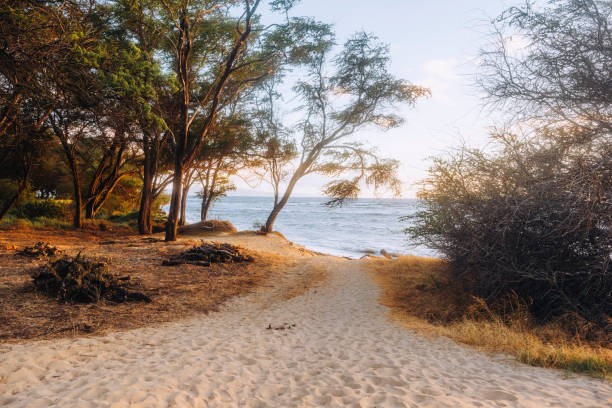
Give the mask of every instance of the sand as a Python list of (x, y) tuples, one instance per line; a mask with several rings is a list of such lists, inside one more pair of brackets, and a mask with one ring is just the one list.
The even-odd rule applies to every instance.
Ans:
[[(457, 345), (445, 338), (431, 339), (418, 336), (389, 320), (386, 309), (378, 303), (379, 289), (369, 278), (363, 262), (324, 256), (311, 256), (289, 245), (284, 250), (302, 256), (301, 262), (278, 282), (251, 295), (228, 302), (220, 312), (160, 326), (114, 333), (101, 337), (67, 339), (0, 346), (0, 407), (279, 407), (343, 406), (356, 407), (603, 407), (612, 405), (612, 384), (582, 376), (566, 378), (562, 372), (522, 365), (503, 355), (491, 356)], [(327, 268), (327, 280), (288, 301), (282, 294), (296, 278), (310, 268)], [(245, 244), (245, 238), (234, 238), (234, 242)]]

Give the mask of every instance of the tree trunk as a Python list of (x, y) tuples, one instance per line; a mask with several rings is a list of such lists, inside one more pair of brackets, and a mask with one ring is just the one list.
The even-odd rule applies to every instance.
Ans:
[(73, 226), (75, 228), (82, 228), (83, 224), (82, 219), (82, 197), (80, 189), (80, 176), (76, 161), (74, 154), (67, 144), (63, 142), (64, 146), (64, 150), (71, 170), (73, 185), (73, 196), (75, 208), (74, 207)]
[(90, 200), (86, 203), (85, 208), (85, 218), (88, 219), (94, 219), (96, 211), (95, 212), (95, 207), (94, 200)]
[(106, 188), (99, 193), (91, 202), (91, 206), (90, 219), (93, 219), (99, 210), (101, 209), (112, 193), (114, 189), (121, 179), (122, 179), (123, 175), (118, 175), (114, 180), (111, 185), (106, 186)]
[(183, 185), (183, 181), (189, 126), (189, 121), (188, 112), (190, 97), (189, 59), (191, 52), (191, 35), (189, 22), (187, 16), (187, 10), (183, 9), (180, 21), (179, 37), (177, 45), (178, 54), (177, 69), (178, 76), (182, 85), (182, 99), (180, 102), (180, 126), (174, 150), (174, 165), (173, 186), (165, 236), (165, 241), (176, 241), (181, 200), (181, 193)]
[(186, 179), (182, 189), (181, 206), (179, 224), (182, 228), (186, 223), (186, 211), (187, 201), (189, 189), (190, 187), (187, 179)]
[(152, 234), (152, 228), (151, 213), (153, 198), (153, 181), (150, 156), (145, 149), (145, 156), (143, 173), (143, 185), (142, 189), (138, 219), (139, 233), (143, 235), (148, 235)]
[(4, 218), (10, 209), (14, 206), (21, 196), (25, 190), (27, 185), (27, 177), (20, 185), (17, 192), (15, 194), (12, 199), (7, 202), (0, 210), (0, 221)]
[(203, 197), (201, 208), (201, 221), (204, 222), (207, 220), (207, 216), (210, 206), (212, 202), (212, 198), (207, 197)]
[(151, 139), (149, 135), (145, 135), (146, 140), (143, 140), (144, 159), (143, 168), (143, 186), (142, 190), (138, 217), (139, 233), (145, 235), (150, 235), (153, 233), (152, 222), (152, 210), (153, 202), (156, 197), (154, 191), (154, 181), (157, 173), (158, 163), (158, 154), (160, 146), (157, 142), (158, 138)]
[(82, 198), (80, 188), (80, 178), (78, 170), (76, 167), (76, 163), (72, 160), (70, 165), (72, 173), (73, 183), (73, 191), (75, 210), (74, 208), (73, 225), (76, 228), (83, 228), (82, 215)]
[(181, 156), (176, 155), (175, 162), (173, 180), (173, 186), (171, 195), (171, 199), (167, 222), (166, 221), (165, 241), (177, 241), (177, 233), (180, 207), (182, 184), (183, 168)]
[(64, 125), (60, 123), (59, 125), (52, 119), (52, 125), (54, 132), (60, 141), (68, 163), (71, 170), (73, 185), (73, 193), (75, 209), (74, 208), (73, 226), (76, 228), (82, 228), (83, 224), (82, 219), (82, 197), (80, 187), (80, 177), (77, 163), (74, 152), (75, 146), (69, 143), (66, 132), (63, 131), (60, 126)]
[(143, 235), (151, 235), (153, 231), (152, 228), (152, 216), (151, 212), (152, 208), (152, 192), (150, 188), (143, 186), (138, 218), (139, 233)]
[(126, 144), (123, 131), (116, 131), (112, 146), (106, 151), (98, 164), (88, 188), (85, 202), (86, 218), (93, 219), (110, 195), (120, 180), (124, 176), (118, 173), (123, 164), (122, 160)]
[(298, 168), (291, 179), (283, 196), (281, 200), (275, 204), (270, 214), (269, 215), (265, 225), (262, 229), (263, 232), (269, 233), (273, 231), (273, 226), (276, 219), (281, 210), (282, 210), (288, 201), (297, 182), (303, 175), (304, 173), (302, 169)]

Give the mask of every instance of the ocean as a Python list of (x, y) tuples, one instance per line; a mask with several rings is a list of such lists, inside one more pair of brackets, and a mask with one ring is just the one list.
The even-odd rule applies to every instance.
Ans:
[[(279, 215), (274, 226), (275, 230), (281, 232), (286, 238), (311, 250), (334, 255), (359, 258), (371, 252), (379, 253), (383, 249), (391, 253), (436, 256), (435, 252), (429, 248), (411, 245), (403, 231), (408, 223), (400, 221), (400, 217), (408, 215), (414, 212), (418, 203), (416, 199), (385, 199), (363, 198), (350, 202), (339, 208), (329, 208), (324, 205), (326, 198), (310, 198), (292, 197)], [(273, 205), (273, 197), (249, 197), (227, 196), (214, 203), (209, 213), (209, 219), (229, 220), (238, 230), (254, 230), (264, 223)], [(199, 222), (201, 199), (195, 196), (189, 196), (187, 204), (187, 223)]]

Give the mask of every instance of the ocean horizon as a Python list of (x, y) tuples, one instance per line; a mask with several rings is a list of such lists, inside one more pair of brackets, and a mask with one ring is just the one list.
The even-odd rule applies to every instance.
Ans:
[[(359, 258), (368, 254), (379, 254), (383, 249), (391, 253), (427, 256), (436, 256), (436, 252), (429, 248), (413, 245), (403, 231), (409, 224), (400, 220), (401, 217), (414, 213), (418, 205), (418, 199), (370, 198), (362, 198), (348, 202), (342, 207), (330, 208), (325, 205), (327, 199), (323, 197), (292, 197), (278, 217), (273, 229), (283, 234), (286, 238), (311, 250), (328, 254), (353, 258)], [(257, 196), (239, 196), (235, 195), (222, 198), (213, 204), (209, 212), (209, 220), (228, 220), (239, 230), (256, 230), (265, 222), (273, 204), (273, 197)], [(194, 195), (189, 195), (187, 202), (186, 217), (188, 223), (200, 222), (201, 199)]]

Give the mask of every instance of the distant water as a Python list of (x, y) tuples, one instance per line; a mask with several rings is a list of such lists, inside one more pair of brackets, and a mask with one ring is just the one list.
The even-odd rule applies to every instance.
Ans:
[[(291, 199), (278, 216), (274, 228), (290, 240), (312, 250), (335, 255), (358, 258), (372, 251), (379, 253), (382, 248), (392, 253), (412, 254), (426, 256), (435, 256), (435, 252), (427, 248), (410, 246), (406, 236), (402, 231), (407, 226), (405, 222), (400, 222), (399, 218), (414, 213), (418, 201), (411, 199), (361, 199), (351, 202), (340, 208), (327, 208), (324, 198), (291, 198)], [(245, 197), (229, 196), (214, 203), (209, 213), (209, 219), (229, 220), (238, 230), (253, 230), (265, 222), (273, 204), (272, 197)], [(187, 222), (192, 223), (200, 221), (200, 211), (201, 199), (190, 195), (187, 205)]]

